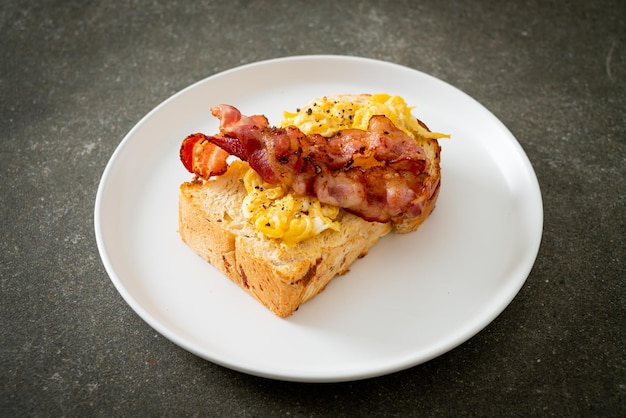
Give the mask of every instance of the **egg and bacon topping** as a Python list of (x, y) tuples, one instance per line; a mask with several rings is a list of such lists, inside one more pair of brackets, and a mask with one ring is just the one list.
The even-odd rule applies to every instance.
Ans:
[(287, 244), (294, 244), (330, 229), (338, 231), (341, 226), (337, 219), (341, 207), (369, 221), (387, 222), (395, 216), (419, 216), (422, 204), (415, 199), (421, 187), (420, 176), (427, 163), (424, 152), (414, 140), (414, 135), (435, 139), (449, 136), (431, 132), (411, 114), (411, 110), (402, 97), (382, 93), (369, 96), (369, 101), (357, 102), (320, 98), (295, 112), (284, 112), (284, 120), (274, 129), (264, 116), (245, 116), (232, 106), (220, 105), (212, 107), (212, 114), (220, 119), (220, 135), (192, 134), (184, 141), (181, 150), (181, 159), (188, 170), (203, 178), (223, 174), (227, 168), (226, 155), (234, 155), (248, 162), (251, 167), (242, 180), (247, 192), (242, 207), (245, 218), (267, 237), (278, 239)]
[(268, 237), (280, 239), (284, 242), (290, 244), (296, 243), (319, 234), (327, 229), (338, 231), (341, 224), (335, 220), (340, 212), (338, 207), (321, 203), (318, 199), (308, 196), (295, 196), (279, 184), (277, 185), (265, 182), (255, 170), (249, 169), (244, 176), (243, 181), (247, 194), (243, 203), (243, 209), (244, 217), (254, 225), (257, 230)]

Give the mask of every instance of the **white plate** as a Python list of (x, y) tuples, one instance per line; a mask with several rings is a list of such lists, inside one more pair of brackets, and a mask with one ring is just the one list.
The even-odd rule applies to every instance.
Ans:
[[(236, 68), (202, 80), (171, 97), (144, 117), (124, 138), (105, 169), (95, 202), (95, 234), (103, 263), (116, 288), (131, 307), (158, 332), (185, 349), (215, 363), (250, 374), (283, 380), (317, 382), (356, 380), (390, 373), (425, 362), (459, 345), (481, 330), (503, 311), (523, 285), (533, 265), (540, 244), (543, 220), (541, 196), (536, 176), (522, 148), (505, 126), (480, 104), (456, 88), (426, 74), (394, 64), (362, 58), (338, 56), (302, 56), (265, 61)], [(266, 114), (272, 123), (280, 120), (283, 110), (292, 110), (324, 94), (383, 92), (402, 95), (431, 129), (452, 134), (452, 140), (442, 140), (442, 186), (436, 210), (416, 233), (383, 237), (366, 257), (354, 263), (349, 273), (333, 280), (326, 290), (285, 320), (275, 316), (184, 245), (177, 234), (178, 184), (191, 178), (179, 161), (179, 145), (189, 132), (216, 132), (218, 125), (208, 110), (215, 103), (233, 104), (245, 114)]]

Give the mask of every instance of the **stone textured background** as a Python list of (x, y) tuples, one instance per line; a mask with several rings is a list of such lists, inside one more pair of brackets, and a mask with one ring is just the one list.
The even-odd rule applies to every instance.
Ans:
[[(0, 6), (0, 234), (1, 322), (0, 416), (279, 416), (380, 415), (399, 416), (619, 416), (625, 410), (626, 376), (625, 206), (626, 184), (626, 3), (617, 0), (559, 2), (551, 1), (312, 1), (122, 1), (118, 2), (6, 0)], [(519, 295), (493, 323), (465, 344), (425, 364), (384, 377), (340, 384), (299, 384), (273, 381), (241, 374), (199, 359), (157, 334), (136, 315), (115, 290), (100, 261), (93, 230), (94, 198), (104, 167), (124, 135), (151, 109), (184, 87), (223, 70), (259, 60), (301, 54), (343, 54), (387, 60), (426, 72), (460, 88), (490, 109), (517, 137), (536, 170), (544, 200), (544, 238), (535, 266)]]

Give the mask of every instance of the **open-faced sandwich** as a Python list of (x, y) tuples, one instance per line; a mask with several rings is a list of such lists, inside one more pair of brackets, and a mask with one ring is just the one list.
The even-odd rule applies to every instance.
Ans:
[(182, 163), (195, 177), (180, 186), (179, 205), (179, 233), (187, 245), (281, 318), (289, 316), (302, 304), (323, 290), (335, 275), (346, 273), (355, 260), (367, 254), (369, 248), (390, 231), (405, 233), (416, 230), (433, 210), (440, 188), (440, 148), (437, 139), (448, 135), (430, 132), (426, 125), (411, 114), (411, 109), (401, 97), (384, 94), (327, 96), (318, 98), (291, 113), (285, 111), (283, 122), (272, 127), (265, 116), (244, 116), (233, 106), (221, 104), (211, 108), (212, 114), (220, 120), (219, 132), (213, 135), (198, 133), (190, 135), (183, 141), (180, 152)]

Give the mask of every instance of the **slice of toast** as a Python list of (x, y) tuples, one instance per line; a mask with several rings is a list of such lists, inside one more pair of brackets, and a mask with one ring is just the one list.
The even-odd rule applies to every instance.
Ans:
[(346, 273), (355, 260), (366, 255), (370, 247), (391, 230), (390, 223), (368, 222), (357, 216), (341, 211), (338, 219), (341, 223), (340, 231), (327, 230), (314, 237), (293, 245), (282, 244), (277, 240), (265, 237), (243, 218), (242, 205), (246, 192), (241, 180), (249, 167), (247, 163), (237, 160), (232, 163), (225, 174), (209, 180), (196, 180), (180, 185), (179, 206), (179, 232), (183, 241), (204, 258), (278, 316), (285, 317), (290, 315), (302, 304), (323, 290), (333, 277)]
[[(179, 233), (186, 244), (277, 315), (281, 317), (289, 316), (302, 304), (323, 290), (334, 276), (345, 273), (356, 259), (363, 257), (379, 238), (390, 232), (404, 233), (415, 231), (431, 213), (435, 206), (440, 186), (440, 146), (436, 138), (448, 136), (440, 134), (431, 134), (428, 128), (418, 119), (419, 126), (413, 122), (409, 124), (412, 136), (426, 153), (427, 163), (419, 196), (422, 207), (422, 213), (416, 217), (399, 216), (386, 223), (370, 222), (342, 210), (336, 220), (341, 223), (340, 231), (327, 230), (318, 235), (298, 243), (290, 245), (265, 236), (254, 228), (243, 216), (242, 204), (246, 193), (242, 179), (249, 168), (248, 164), (238, 160), (233, 162), (226, 173), (209, 180), (196, 179), (180, 185), (179, 208)], [(329, 96), (330, 100), (355, 103), (368, 103), (370, 94)], [(320, 99), (314, 101), (298, 110), (303, 113)]]

